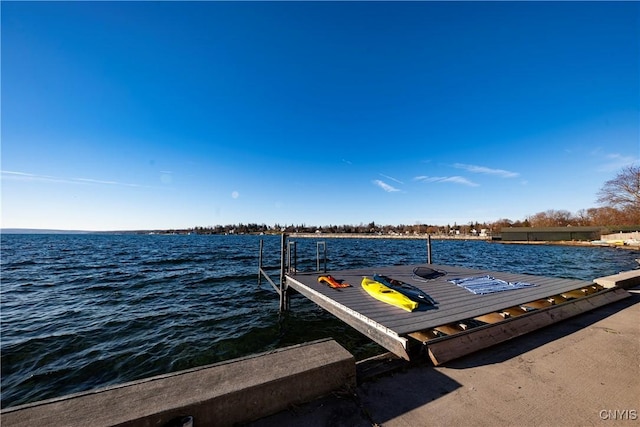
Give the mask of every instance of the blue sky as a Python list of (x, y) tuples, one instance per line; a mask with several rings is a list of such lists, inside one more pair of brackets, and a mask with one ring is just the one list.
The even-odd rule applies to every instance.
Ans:
[(576, 211), (596, 206), (596, 192), (623, 167), (640, 161), (640, 2), (583, 2), (257, 2), (2, 2), (2, 149), (2, 227), (108, 230), (174, 228), (241, 223), (329, 225), (334, 224), (464, 224), (474, 221), (519, 220), (549, 209)]

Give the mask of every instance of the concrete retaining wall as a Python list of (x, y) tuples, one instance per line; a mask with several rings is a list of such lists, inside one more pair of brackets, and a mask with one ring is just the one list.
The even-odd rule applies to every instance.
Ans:
[(623, 272), (613, 275), (594, 279), (594, 282), (598, 284), (607, 288), (617, 287), (625, 289), (630, 289), (640, 285), (640, 270), (632, 270)]
[(333, 340), (323, 340), (277, 350), (272, 352), (180, 372), (154, 377), (106, 388), (23, 405), (3, 410), (0, 419), (3, 427), (16, 426), (131, 426), (168, 426), (186, 416), (193, 416), (193, 426), (227, 426), (256, 419), (275, 413), (292, 405), (309, 401), (343, 387), (355, 387), (356, 379), (355, 360), (350, 353)]

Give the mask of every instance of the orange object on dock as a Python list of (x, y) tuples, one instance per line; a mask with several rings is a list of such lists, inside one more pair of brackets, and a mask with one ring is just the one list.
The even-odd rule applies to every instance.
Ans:
[(326, 275), (318, 277), (318, 282), (323, 282), (329, 285), (330, 287), (335, 288), (341, 288), (350, 287), (351, 285), (342, 281), (338, 281), (330, 275)]

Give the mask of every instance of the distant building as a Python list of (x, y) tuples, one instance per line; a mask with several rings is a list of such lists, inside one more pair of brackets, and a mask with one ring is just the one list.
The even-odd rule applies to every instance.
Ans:
[(588, 241), (600, 239), (603, 228), (599, 227), (575, 226), (567, 227), (509, 227), (501, 229), (501, 241), (507, 241)]

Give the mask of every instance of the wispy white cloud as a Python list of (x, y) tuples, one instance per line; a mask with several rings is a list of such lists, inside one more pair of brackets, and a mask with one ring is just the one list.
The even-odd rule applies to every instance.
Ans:
[(18, 176), (31, 177), (35, 175), (27, 173), (22, 172), (8, 171), (2, 171), (2, 175), (13, 176)]
[(348, 164), (348, 165), (352, 165), (352, 162), (348, 160), (344, 159), (341, 159), (342, 162)]
[(482, 166), (457, 163), (452, 166), (459, 169), (463, 169), (473, 173), (477, 173), (498, 176), (504, 178), (517, 178), (520, 174), (516, 172), (509, 171), (501, 169), (495, 169)]
[(2, 170), (1, 175), (3, 180), (25, 181), (34, 182), (66, 183), (70, 184), (74, 181), (67, 179), (45, 175), (40, 175), (22, 172), (12, 171), (6, 171)]
[(608, 172), (617, 171), (623, 168), (631, 165), (639, 161), (638, 157), (630, 156), (625, 156), (618, 153), (612, 153), (604, 156), (604, 162), (598, 167), (598, 171), (604, 172)]
[(443, 183), (447, 182), (475, 187), (480, 185), (465, 178), (460, 176), (442, 177), (416, 176), (413, 180), (428, 183)]
[(46, 175), (42, 175), (15, 171), (6, 171), (2, 170), (1, 175), (3, 180), (13, 180), (37, 182), (53, 183), (74, 184), (106, 185), (124, 186), (131, 187), (146, 187), (141, 185), (129, 183), (114, 181), (100, 180), (88, 178), (64, 178)]
[(380, 173), (379, 175), (383, 177), (398, 183), (400, 184), (404, 184), (403, 182), (397, 179), (387, 175)]
[(99, 180), (87, 178), (78, 178), (74, 180), (85, 183), (99, 184), (114, 185), (118, 183), (114, 181), (109, 181)]
[(388, 184), (381, 180), (375, 180), (373, 181), (372, 181), (375, 185), (383, 189), (384, 191), (389, 192), (396, 192), (400, 191), (400, 190)]

